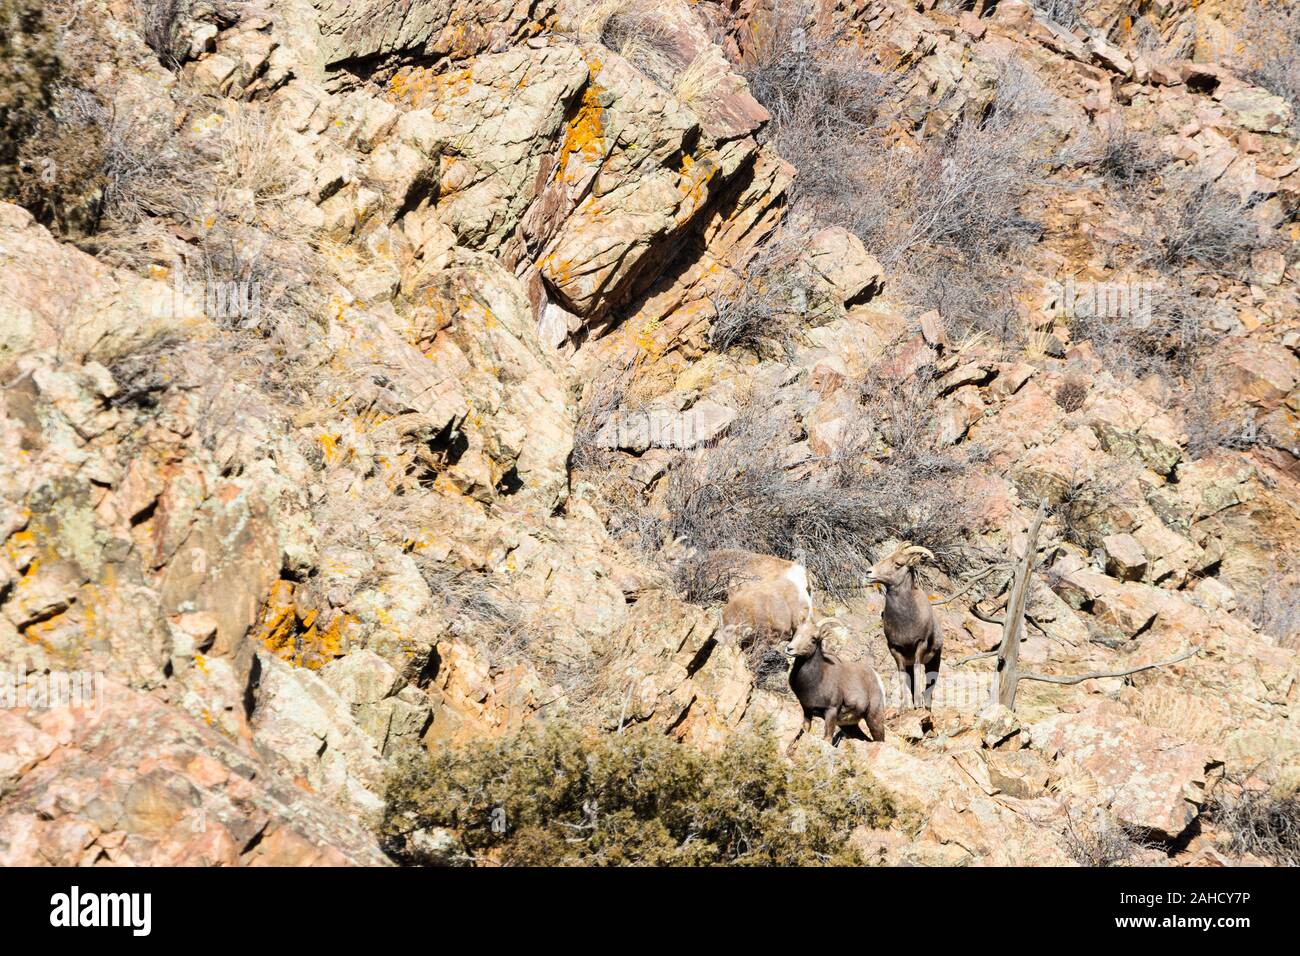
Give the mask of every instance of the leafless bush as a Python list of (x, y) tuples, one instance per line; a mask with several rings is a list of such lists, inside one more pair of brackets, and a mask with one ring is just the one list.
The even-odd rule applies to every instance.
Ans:
[(487, 650), (495, 657), (505, 658), (526, 650), (532, 639), (525, 610), (517, 598), (491, 579), (488, 573), (435, 565), (422, 556), (417, 556), (417, 564), (434, 597), (452, 620), (451, 631), (458, 636), (479, 637), (487, 642)]
[(1192, 263), (1223, 273), (1230, 273), (1241, 268), (1253, 252), (1268, 248), (1272, 240), (1265, 235), (1254, 213), (1258, 196), (1245, 199), (1207, 177), (1187, 173), (1171, 179), (1158, 203), (1153, 206), (1158, 238), (1154, 249), (1146, 258), (1159, 266), (1169, 269)]
[(1046, 17), (1068, 29), (1072, 29), (1080, 24), (1081, 0), (1031, 0), (1031, 4)]
[(709, 344), (714, 350), (747, 349), (759, 354), (771, 349), (782, 355), (790, 352), (800, 318), (810, 307), (805, 286), (799, 279), (797, 262), (806, 250), (811, 231), (805, 222), (787, 220), (754, 254), (735, 278), (735, 286), (712, 299), (715, 311), (709, 330)]
[[(688, 455), (668, 475), (656, 507), (662, 517), (657, 540), (682, 542), (702, 553), (733, 549), (769, 554), (803, 562), (822, 587), (840, 594), (857, 585), (872, 560), (873, 549), (887, 540), (903, 538), (930, 548), (943, 561), (955, 563), (973, 519), (960, 485), (963, 464), (914, 443), (913, 426), (900, 420), (882, 423), (883, 430), (894, 429), (900, 451), (891, 451), (875, 428), (864, 427), (858, 437), (850, 436), (846, 448), (797, 471), (786, 467), (784, 443), (773, 438), (785, 428), (758, 400), (717, 445)], [(867, 448), (879, 449), (881, 461), (865, 455)]]
[(1287, 866), (1300, 866), (1300, 796), (1295, 793), (1280, 794), (1267, 787), (1245, 781), (1239, 776), (1234, 778), (1226, 777), (1216, 785), (1209, 803), (1209, 815), (1219, 829), (1229, 837), (1230, 853), (1248, 854)]
[(791, 208), (820, 224), (840, 224), (856, 233), (899, 281), (898, 287), (924, 309), (943, 301), (949, 319), (959, 326), (980, 326), (1005, 336), (1013, 314), (1006, 310), (1010, 285), (1003, 273), (1006, 255), (1039, 233), (1033, 217), (1023, 212), (1030, 189), (1039, 181), (1047, 153), (1042, 115), (1052, 97), (1027, 69), (1011, 62), (1002, 70), (986, 103), (971, 103), (949, 124), (906, 146), (898, 144), (892, 132), (920, 122), (908, 106), (907, 86), (915, 77), (874, 67), (862, 45), (813, 28), (808, 3), (778, 2), (756, 25), (745, 70), (752, 91), (773, 117), (762, 135), (801, 171), (790, 193)]
[(725, 601), (732, 588), (739, 583), (736, 562), (726, 553), (702, 552), (695, 549), (690, 549), (671, 560), (670, 576), (679, 594), (687, 601), (702, 605), (718, 604)]
[(776, 0), (765, 14), (757, 18), (744, 72), (753, 94), (773, 116), (761, 134), (781, 156), (795, 165), (800, 174), (790, 190), (791, 202), (824, 224), (841, 224), (866, 238), (859, 224), (861, 200), (871, 201), (874, 171), (863, 150), (880, 151), (884, 129), (897, 104), (898, 88), (894, 77), (871, 66), (864, 53), (854, 44), (843, 43), (836, 32), (812, 28), (811, 5), (799, 0)]
[[(206, 300), (210, 317), (226, 326), (291, 337), (313, 327), (322, 313), (330, 273), (319, 254), (315, 237), (292, 205), (302, 186), (292, 165), (284, 162), (284, 133), (267, 112), (237, 108), (196, 118), (186, 135), (175, 135), (165, 114), (120, 116), (108, 109), (99, 117), (106, 135), (102, 232), (83, 244), (111, 263), (143, 272), (157, 264), (179, 273), (191, 293)], [(177, 244), (167, 227), (193, 232), (191, 243)]]
[(1300, 573), (1279, 567), (1261, 581), (1253, 585), (1236, 588), (1238, 596), (1238, 611), (1254, 624), (1262, 634), (1269, 636), (1281, 646), (1300, 647)]
[(1061, 835), (1063, 846), (1068, 856), (1079, 865), (1093, 867), (1111, 867), (1131, 864), (1147, 846), (1138, 831), (1118, 820), (1104, 810), (1097, 809), (1090, 813), (1075, 811), (1067, 807), (1065, 813), (1065, 826)]
[(181, 33), (184, 22), (190, 12), (193, 0), (134, 0), (145, 42), (158, 57), (161, 63), (168, 68), (177, 68), (186, 51)]
[(1149, 185), (1154, 175), (1166, 164), (1156, 141), (1149, 136), (1131, 131), (1119, 120), (1105, 126), (1087, 140), (1080, 153), (1079, 160), (1096, 171), (1110, 187), (1121, 190), (1132, 190)]
[(1089, 389), (1088, 380), (1079, 376), (1067, 376), (1059, 385), (1054, 396), (1057, 403), (1066, 413), (1071, 413), (1081, 408), (1087, 397)]
[(597, 436), (612, 420), (626, 398), (625, 371), (607, 370), (590, 383), (580, 405), (570, 460), (570, 468), (575, 471), (584, 471), (605, 466), (611, 452), (596, 443)]
[(19, 144), (15, 198), (43, 223), (62, 235), (82, 235), (95, 230), (102, 208), (103, 170), (105, 153), (103, 128), (98, 119), (99, 103), (90, 93), (72, 86), (59, 86), (54, 95), (54, 108), (38, 120), (30, 135)]
[(891, 280), (893, 289), (920, 313), (936, 310), (959, 332), (988, 332), (999, 342), (1012, 342), (1023, 334), (1022, 324), (1015, 306), (1016, 281), (995, 256), (972, 258), (953, 250), (936, 249), (916, 252), (898, 267)]
[(972, 258), (1001, 255), (1037, 236), (1040, 227), (1021, 208), (1031, 186), (1041, 181), (1046, 154), (1041, 114), (1049, 105), (1051, 95), (1027, 69), (1013, 62), (1003, 66), (986, 109), (978, 112), (965, 111), (952, 129), (927, 139), (918, 154), (896, 157), (907, 174), (896, 200), (906, 220), (898, 224), (886, 257), (897, 260), (920, 248), (947, 247)]
[(1133, 283), (1127, 285), (1131, 292), (1128, 305), (1117, 309), (1096, 305), (1076, 305), (1068, 317), (1071, 338), (1077, 342), (1090, 341), (1095, 352), (1112, 374), (1121, 379), (1138, 380), (1154, 373), (1170, 381), (1183, 381), (1196, 374), (1215, 343), (1221, 336), (1214, 325), (1218, 303), (1198, 296), (1176, 283)]
[(1225, 404), (1222, 389), (1218, 387), (1214, 368), (1200, 367), (1189, 378), (1180, 403), (1183, 409), (1183, 427), (1188, 437), (1187, 446), (1188, 455), (1195, 460), (1220, 450), (1246, 451), (1258, 445), (1260, 438), (1252, 408), (1231, 403)]
[(1286, 99), (1300, 115), (1300, 7), (1287, 0), (1251, 0), (1243, 13), (1238, 33), (1240, 40), (1233, 57), (1250, 81)]
[(1108, 531), (1104, 518), (1119, 506), (1138, 504), (1137, 495), (1132, 488), (1133, 474), (1130, 468), (1116, 467), (1099, 474), (1087, 474), (1077, 466), (1072, 471), (1070, 479), (1060, 494), (1049, 501), (1048, 512), (1056, 518), (1063, 538), (1089, 550), (1099, 547), (1104, 536)]

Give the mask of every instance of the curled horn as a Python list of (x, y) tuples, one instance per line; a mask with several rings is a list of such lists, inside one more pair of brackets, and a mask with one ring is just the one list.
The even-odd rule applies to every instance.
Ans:
[(815, 620), (815, 625), (819, 632), (828, 629), (840, 631), (847, 631), (847, 626), (840, 620), (836, 617), (823, 617)]
[(932, 562), (936, 560), (932, 552), (921, 546), (912, 545), (905, 547), (902, 551), (903, 555), (909, 557), (913, 555), (924, 558)]

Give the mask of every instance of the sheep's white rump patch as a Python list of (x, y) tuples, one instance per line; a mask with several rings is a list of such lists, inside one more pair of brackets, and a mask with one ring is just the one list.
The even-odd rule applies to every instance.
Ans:
[(812, 606), (807, 571), (801, 564), (793, 564), (782, 576), (794, 585), (799, 593), (807, 615), (812, 615)]

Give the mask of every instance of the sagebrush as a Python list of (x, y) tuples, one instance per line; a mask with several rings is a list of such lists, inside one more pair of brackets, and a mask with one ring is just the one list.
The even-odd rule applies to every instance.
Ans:
[(455, 830), (469, 860), (498, 865), (804, 865), (861, 863), (849, 837), (857, 826), (884, 827), (897, 816), (894, 806), (868, 775), (851, 770), (843, 761), (787, 763), (770, 733), (742, 734), (721, 753), (704, 753), (647, 727), (632, 727), (609, 735), (555, 723), (528, 727), (507, 737), (474, 742), (413, 759), (392, 775), (382, 833), (390, 852), (402, 862), (422, 863), (407, 837), (422, 828), (439, 827)]

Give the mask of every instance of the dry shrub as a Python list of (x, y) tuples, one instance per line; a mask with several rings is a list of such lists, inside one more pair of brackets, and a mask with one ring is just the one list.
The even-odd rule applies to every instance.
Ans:
[(920, 249), (948, 249), (972, 259), (1004, 255), (1038, 236), (1039, 225), (1021, 209), (1031, 187), (1041, 181), (1048, 157), (1046, 134), (1040, 115), (1051, 106), (1052, 96), (1028, 69), (1012, 61), (1001, 68), (987, 105), (980, 111), (965, 110), (951, 129), (927, 137), (919, 154), (898, 156), (903, 177), (894, 196), (904, 221), (885, 223), (895, 231), (885, 257), (892, 260), (902, 259)]
[(1153, 682), (1134, 689), (1134, 697), (1129, 707), (1134, 716), (1147, 726), (1168, 731), (1185, 740), (1195, 740), (1214, 745), (1219, 745), (1233, 728), (1234, 722), (1228, 707), (1217, 702), (1208, 703), (1197, 690), (1189, 692), (1178, 687)]
[(1076, 465), (1072, 470), (1070, 479), (1061, 491), (1048, 502), (1048, 513), (1055, 518), (1063, 538), (1089, 551), (1101, 547), (1102, 539), (1110, 530), (1106, 517), (1117, 507), (1140, 505), (1139, 493), (1134, 488), (1136, 468), (1117, 464), (1097, 474), (1088, 473)]
[(874, 67), (864, 47), (833, 32), (812, 29), (808, 4), (778, 1), (767, 16), (758, 20), (744, 71), (754, 94), (773, 116), (762, 136), (800, 171), (789, 195), (792, 210), (821, 225), (839, 224), (855, 232), (896, 279), (895, 288), (923, 309), (938, 308), (959, 328), (981, 327), (1007, 337), (1015, 316), (1008, 306), (1012, 284), (1005, 269), (1007, 256), (1038, 235), (1038, 224), (1024, 211), (1031, 188), (1041, 180), (1049, 150), (1041, 117), (1052, 97), (1027, 69), (1011, 62), (999, 74), (985, 104), (971, 103), (947, 125), (919, 138), (914, 146), (897, 145), (895, 131), (912, 127), (920, 120), (905, 90), (914, 77)]
[(594, 39), (620, 55), (664, 90), (672, 89), (681, 70), (688, 65), (677, 62), (671, 35), (664, 21), (662, 12), (649, 0), (601, 0), (589, 7), (578, 26), (579, 38)]
[(1083, 6), (1082, 0), (1031, 0), (1031, 5), (1049, 19), (1071, 30), (1080, 25)]
[(615, 734), (601, 734), (566, 724), (531, 725), (507, 738), (488, 739), (414, 758), (391, 775), (381, 835), (389, 852), (402, 863), (426, 863), (409, 835), (427, 827), (453, 828), (469, 861), (500, 865), (538, 866), (571, 865), (810, 865), (861, 863), (849, 840), (855, 826), (886, 826), (897, 813), (870, 776), (841, 762), (784, 760), (770, 732), (740, 734), (718, 753), (704, 753), (647, 727), (632, 727)]
[(1229, 837), (1229, 851), (1239, 855), (1248, 854), (1285, 866), (1300, 866), (1300, 793), (1284, 792), (1234, 776), (1226, 776), (1216, 786), (1209, 801), (1208, 812), (1216, 827)]
[(1233, 62), (1249, 81), (1286, 99), (1300, 115), (1300, 7), (1289, 0), (1250, 0), (1242, 14), (1238, 31), (1239, 41), (1231, 56)]
[(1144, 293), (1132, 297), (1144, 301), (1142, 306), (1116, 310), (1077, 307), (1068, 318), (1071, 339), (1076, 342), (1090, 341), (1096, 354), (1109, 372), (1121, 381), (1136, 381), (1154, 374), (1160, 376), (1167, 384), (1185, 387), (1203, 371), (1204, 364), (1221, 335), (1215, 327), (1221, 304), (1214, 300), (1198, 296), (1177, 283), (1143, 283)]
[(596, 438), (606, 426), (615, 419), (627, 396), (628, 369), (607, 368), (588, 384), (580, 404), (569, 465), (572, 472), (585, 473), (605, 468), (609, 463), (613, 451), (597, 444)]
[(871, 246), (874, 238), (863, 234), (870, 222), (860, 222), (862, 203), (872, 199), (874, 173), (864, 149), (879, 149), (888, 123), (897, 109), (898, 89), (896, 78), (872, 66), (863, 51), (834, 31), (811, 28), (811, 5), (797, 0), (776, 0), (765, 14), (756, 17), (746, 62), (742, 66), (752, 94), (766, 107), (772, 118), (759, 135), (800, 172), (788, 193), (792, 204), (823, 224), (840, 224), (858, 233)]
[(1170, 270), (1192, 263), (1220, 273), (1232, 274), (1248, 264), (1251, 254), (1270, 247), (1272, 240), (1261, 227), (1254, 210), (1260, 196), (1253, 195), (1244, 199), (1232, 190), (1203, 175), (1186, 172), (1180, 175), (1169, 177), (1162, 193), (1151, 207), (1157, 238), (1154, 248), (1145, 258), (1159, 267)]
[(853, 419), (833, 453), (792, 468), (786, 460), (787, 443), (795, 426), (790, 410), (775, 396), (756, 397), (718, 443), (681, 456), (643, 511), (651, 519), (640, 525), (641, 547), (654, 552), (672, 541), (702, 554), (734, 550), (767, 554), (804, 563), (819, 586), (841, 596), (858, 585), (878, 546), (902, 538), (930, 548), (945, 566), (955, 567), (962, 561), (962, 544), (975, 522), (971, 497), (962, 487), (969, 460), (962, 450), (938, 448), (930, 410), (934, 385), (924, 374), (912, 385), (876, 378), (864, 384), (846, 413)]
[(1065, 813), (1065, 826), (1061, 834), (1062, 844), (1068, 856), (1081, 866), (1096, 867), (1112, 867), (1137, 864), (1139, 855), (1148, 847), (1139, 831), (1117, 819), (1111, 814), (1099, 808), (1089, 812), (1080, 812), (1067, 807)]
[(1166, 161), (1156, 140), (1148, 134), (1135, 132), (1127, 128), (1121, 120), (1117, 119), (1091, 134), (1075, 156), (1075, 161), (1096, 171), (1109, 188), (1124, 191), (1138, 190), (1150, 186), (1155, 176), (1165, 165)]
[(103, 106), (92, 94), (74, 87), (61, 86), (55, 95), (55, 108), (40, 120), (28, 139), (21, 144), (18, 165), (20, 174), (14, 197), (42, 223), (60, 235), (83, 235), (94, 231), (102, 214), (104, 191), (108, 183), (104, 174), (107, 138), (102, 119)]
[(1067, 376), (1059, 385), (1055, 393), (1055, 401), (1066, 413), (1071, 413), (1081, 408), (1086, 400), (1089, 390), (1089, 383), (1087, 379), (1080, 376)]
[[(196, 116), (183, 134), (175, 134), (167, 114), (106, 116), (102, 229), (81, 244), (112, 264), (143, 272), (163, 267), (205, 303), (209, 317), (226, 327), (300, 343), (321, 320), (332, 279), (317, 241), (293, 206), (304, 190), (295, 167), (282, 159), (288, 147), (284, 133), (268, 113), (256, 107), (236, 107)], [(178, 228), (194, 234), (192, 243), (179, 243), (170, 232)]]
[(814, 304), (810, 302), (806, 282), (801, 281), (798, 265), (813, 231), (807, 221), (788, 218), (758, 249), (736, 276), (734, 284), (725, 293), (712, 297), (715, 312), (710, 325), (708, 341), (714, 350), (747, 349), (760, 355), (772, 353), (778, 358), (789, 358), (802, 319)]
[(185, 55), (188, 46), (181, 36), (182, 29), (193, 5), (193, 0), (133, 0), (142, 33), (146, 43), (163, 65), (171, 69), (179, 67), (181, 58)]
[(450, 620), (449, 633), (458, 638), (475, 640), (493, 662), (500, 663), (517, 659), (526, 653), (537, 635), (537, 628), (529, 622), (530, 616), (522, 603), (488, 573), (436, 565), (422, 555), (417, 555), (416, 562), (436, 601)]
[(21, 145), (35, 130), (52, 105), (54, 93), (63, 69), (63, 63), (58, 52), (56, 25), (46, 15), (45, 4), (37, 0), (0, 0), (0, 96), (0, 195), (8, 195), (14, 192), (19, 176), (16, 166)]
[(1183, 427), (1188, 437), (1187, 452), (1192, 459), (1199, 459), (1220, 450), (1246, 451), (1259, 445), (1261, 440), (1255, 421), (1253, 408), (1225, 401), (1225, 393), (1212, 367), (1199, 367), (1188, 380), (1181, 403), (1183, 411)]

